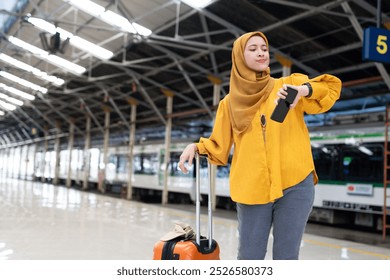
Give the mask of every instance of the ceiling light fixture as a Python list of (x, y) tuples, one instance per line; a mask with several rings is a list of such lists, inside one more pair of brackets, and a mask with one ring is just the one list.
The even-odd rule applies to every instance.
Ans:
[(2, 89), (9, 92), (13, 94), (21, 97), (25, 99), (27, 99), (31, 101), (35, 100), (35, 96), (19, 90), (15, 88), (8, 86), (2, 83), (0, 83), (0, 89)]
[(30, 88), (34, 90), (39, 91), (45, 94), (49, 91), (47, 89), (35, 84), (28, 81), (20, 78), (14, 75), (4, 71), (0, 71), (0, 76), (1, 76), (16, 83), (25, 87)]
[(29, 72), (33, 74), (37, 77), (44, 80), (52, 83), (57, 86), (62, 86), (65, 82), (64, 80), (48, 74), (23, 62), (22, 62), (11, 57), (3, 53), (0, 53), (0, 60), (1, 60), (7, 63), (25, 71)]
[(0, 98), (5, 100), (6, 101), (14, 104), (18, 106), (23, 106), (23, 101), (17, 99), (9, 96), (5, 94), (1, 93), (0, 94)]
[(49, 54), (49, 52), (43, 50), (37, 47), (23, 41), (15, 37), (11, 36), (9, 36), (8, 40), (13, 44), (22, 48), (25, 50), (30, 52), (41, 59), (45, 60), (53, 64), (77, 75), (79, 75), (85, 72), (86, 68), (66, 60), (62, 58), (55, 55)]
[(194, 8), (204, 8), (213, 2), (213, 0), (182, 0), (182, 2), (183, 2), (190, 6)]
[(17, 107), (14, 105), (8, 103), (1, 100), (0, 101), (0, 106), (9, 111), (12, 111), (16, 109)]
[(25, 20), (33, 25), (38, 28), (42, 30), (54, 35), (59, 32), (60, 38), (65, 41), (65, 40), (69, 39), (69, 43), (74, 46), (93, 55), (94, 56), (104, 60), (108, 60), (113, 56), (113, 52), (99, 46), (71, 33), (48, 22), (42, 19), (37, 18), (33, 17), (26, 17)]
[(103, 7), (91, 1), (87, 0), (62, 0), (73, 6), (107, 23), (120, 29), (125, 32), (128, 32), (134, 34), (138, 34), (144, 36), (148, 36), (152, 34), (151, 30), (143, 26), (136, 23), (132, 23), (122, 16), (109, 10), (107, 10)]
[(99, 17), (103, 12), (104, 14), (105, 9), (104, 7), (95, 3), (91, 1), (85, 0), (87, 1), (79, 0), (63, 0), (65, 1), (81, 10), (85, 11), (95, 17)]

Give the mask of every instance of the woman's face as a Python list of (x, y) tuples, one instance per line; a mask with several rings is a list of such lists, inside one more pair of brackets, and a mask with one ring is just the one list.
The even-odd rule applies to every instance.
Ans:
[(269, 64), (269, 51), (266, 43), (264, 39), (260, 36), (252, 36), (247, 42), (244, 51), (244, 58), (247, 66), (252, 70), (256, 72), (263, 72), (268, 68)]

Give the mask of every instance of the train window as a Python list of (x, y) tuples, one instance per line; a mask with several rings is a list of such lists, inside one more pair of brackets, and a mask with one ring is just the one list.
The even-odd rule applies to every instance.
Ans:
[(115, 155), (109, 155), (108, 162), (108, 164), (113, 164), (111, 165), (116, 166), (117, 160), (117, 156)]
[(316, 171), (320, 180), (335, 180), (339, 179), (337, 170), (339, 166), (339, 149), (337, 146), (325, 145), (327, 146), (316, 147), (312, 147), (312, 152)]
[(127, 173), (128, 171), (128, 156), (123, 154), (119, 155), (118, 154), (117, 163), (117, 172), (120, 173)]
[(229, 176), (231, 163), (232, 159), (232, 155), (229, 155), (229, 157), (227, 165), (222, 166), (218, 166), (217, 169), (217, 178), (228, 178)]
[(342, 174), (343, 180), (347, 181), (360, 182), (366, 182), (379, 183), (383, 181), (383, 146), (378, 144), (372, 144), (368, 145), (363, 145), (353, 146), (349, 145), (342, 148)]
[(217, 169), (217, 178), (228, 178), (229, 176), (230, 168), (230, 164), (223, 166), (218, 166)]
[(106, 167), (108, 171), (109, 169), (109, 172), (113, 172), (115, 173), (117, 161), (117, 156), (114, 154), (110, 155), (109, 154), (108, 161), (107, 165)]
[(145, 154), (147, 153), (140, 153), (142, 154), (138, 154), (134, 155), (134, 173), (136, 174), (140, 174), (153, 175), (157, 174), (158, 168), (158, 158), (157, 153)]
[[(170, 155), (170, 160), (168, 168), (169, 170), (169, 176), (184, 177), (196, 176), (195, 175), (195, 169), (196, 161), (194, 158), (192, 166), (189, 172), (186, 174), (182, 172), (178, 169), (178, 163), (180, 158), (181, 152), (171, 152)], [(220, 178), (224, 178), (229, 177), (231, 159), (231, 155), (229, 158), (228, 164), (225, 166), (218, 166), (217, 169), (217, 177)], [(201, 177), (202, 176), (207, 176), (207, 160), (202, 158), (200, 162)], [(164, 160), (164, 155), (161, 155), (161, 161), (163, 164)]]

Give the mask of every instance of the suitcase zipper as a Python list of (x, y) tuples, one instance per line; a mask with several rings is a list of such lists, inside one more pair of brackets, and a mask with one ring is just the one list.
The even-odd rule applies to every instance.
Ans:
[(262, 129), (264, 144), (266, 144), (266, 118), (265, 114), (261, 114), (260, 118), (260, 122)]

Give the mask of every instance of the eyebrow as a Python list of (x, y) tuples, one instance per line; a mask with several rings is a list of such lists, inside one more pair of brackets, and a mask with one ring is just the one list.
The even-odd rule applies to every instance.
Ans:
[[(255, 43), (249, 45), (246, 47), (251, 47), (254, 46), (256, 47), (259, 46)], [(265, 47), (263, 46), (267, 47), (267, 45), (265, 44), (261, 44), (260, 47)]]

